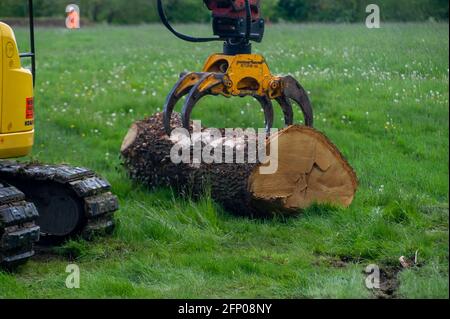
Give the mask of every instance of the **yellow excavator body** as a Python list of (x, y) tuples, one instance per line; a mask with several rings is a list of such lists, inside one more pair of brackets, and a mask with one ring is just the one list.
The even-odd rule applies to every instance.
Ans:
[(31, 71), (22, 67), (17, 44), (13, 31), (8, 25), (0, 22), (0, 159), (22, 157), (27, 155), (31, 152), (34, 141), (34, 108), (33, 79)]

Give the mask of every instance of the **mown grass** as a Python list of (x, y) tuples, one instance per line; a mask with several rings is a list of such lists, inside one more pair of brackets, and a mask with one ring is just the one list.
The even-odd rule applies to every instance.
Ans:
[[(148, 191), (130, 182), (120, 164), (119, 147), (130, 123), (160, 110), (166, 95), (182, 70), (199, 70), (208, 54), (220, 50), (220, 44), (193, 45), (177, 41), (159, 25), (132, 27), (96, 27), (74, 32), (58, 29), (37, 29), (38, 81), (36, 91), (37, 119), (37, 138), (32, 160), (89, 166), (109, 179), (121, 202), (121, 210), (117, 215), (120, 225), (113, 236), (90, 243), (75, 240), (55, 250), (55, 255), (38, 257), (14, 274), (0, 273), (0, 298), (82, 298), (86, 297), (187, 298), (246, 297), (306, 298), (373, 298), (378, 294), (365, 288), (365, 266), (374, 263), (383, 268), (398, 266), (400, 256), (412, 256), (417, 250), (421, 267), (402, 271), (398, 276), (400, 285), (394, 296), (407, 298), (430, 297), (448, 298), (448, 155), (449, 113), (448, 24), (385, 24), (381, 30), (369, 30), (359, 25), (278, 25), (269, 27), (263, 44), (255, 46), (255, 50), (265, 55), (274, 73), (294, 74), (310, 92), (316, 114), (316, 127), (328, 135), (344, 153), (357, 172), (360, 180), (360, 188), (354, 203), (349, 209), (313, 207), (297, 218), (285, 220), (252, 220), (230, 216), (207, 197), (198, 202), (181, 199), (169, 190)], [(193, 117), (202, 119), (204, 125), (218, 127), (261, 127), (264, 118), (258, 107), (249, 99), (226, 100), (220, 97), (207, 99), (195, 110)], [(65, 289), (65, 268), (70, 261), (79, 264), (81, 271), (81, 290)], [(179, 26), (193, 33), (208, 34), (207, 26)], [(27, 46), (25, 30), (18, 30), (17, 35), (23, 49)], [(282, 127), (281, 112), (277, 110), (277, 126)]]

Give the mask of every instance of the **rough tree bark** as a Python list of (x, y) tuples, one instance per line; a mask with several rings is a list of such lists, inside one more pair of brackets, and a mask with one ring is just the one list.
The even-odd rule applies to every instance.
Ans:
[[(164, 186), (168, 186), (185, 195), (201, 196), (207, 188), (211, 193), (213, 199), (229, 211), (236, 214), (255, 217), (276, 214), (292, 215), (315, 203), (328, 203), (343, 206), (349, 206), (354, 198), (358, 184), (356, 174), (335, 146), (321, 133), (313, 129), (302, 126), (291, 126), (273, 135), (263, 143), (268, 150), (272, 143), (278, 142), (278, 151), (269, 157), (278, 160), (278, 169), (275, 174), (266, 175), (261, 173), (260, 168), (268, 164), (250, 163), (175, 164), (171, 160), (170, 153), (176, 141), (165, 134), (162, 121), (162, 114), (158, 114), (133, 124), (124, 140), (121, 150), (124, 165), (131, 179), (152, 188)], [(247, 136), (246, 138), (236, 139), (230, 144), (230, 140), (223, 139), (218, 142), (233, 147), (236, 156), (236, 149), (244, 148), (247, 160), (248, 146), (251, 141), (257, 140), (257, 136)], [(172, 119), (172, 127), (181, 127), (180, 116), (175, 113)]]

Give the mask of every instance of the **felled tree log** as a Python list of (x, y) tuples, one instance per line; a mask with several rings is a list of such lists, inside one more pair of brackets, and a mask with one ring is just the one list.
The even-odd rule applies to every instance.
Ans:
[[(162, 114), (158, 114), (133, 124), (123, 142), (121, 150), (124, 165), (131, 179), (152, 188), (165, 186), (171, 187), (183, 195), (200, 196), (207, 190), (211, 193), (213, 199), (227, 210), (236, 214), (250, 216), (262, 216), (274, 214), (293, 214), (315, 203), (327, 203), (346, 207), (351, 204), (357, 189), (357, 178), (353, 170), (335, 146), (321, 133), (313, 129), (302, 126), (291, 126), (273, 135), (267, 140), (263, 139), (263, 147), (269, 149), (274, 145), (278, 145), (278, 151), (270, 155), (271, 160), (278, 160), (278, 168), (274, 174), (263, 174), (261, 168), (267, 168), (268, 164), (246, 162), (229, 164), (223, 163), (201, 164), (185, 163), (174, 164), (171, 159), (171, 150), (178, 141), (166, 135), (162, 121)], [(258, 140), (256, 135), (230, 141), (223, 138), (223, 143), (234, 150), (234, 157), (237, 149), (244, 149), (247, 158), (250, 143)], [(172, 127), (182, 127), (179, 115), (175, 114), (172, 119)], [(216, 145), (222, 141), (215, 140)]]

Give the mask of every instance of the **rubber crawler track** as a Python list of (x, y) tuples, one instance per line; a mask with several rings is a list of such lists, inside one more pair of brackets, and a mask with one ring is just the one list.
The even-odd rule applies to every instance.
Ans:
[[(52, 183), (64, 189), (67, 193), (76, 198), (80, 202), (84, 209), (84, 220), (80, 229), (77, 229), (76, 233), (65, 236), (81, 235), (85, 238), (90, 238), (96, 235), (100, 235), (112, 232), (115, 226), (114, 217), (114, 212), (118, 210), (119, 206), (117, 197), (110, 192), (111, 186), (107, 181), (99, 177), (92, 171), (88, 169), (79, 167), (73, 167), (65, 165), (52, 165), (28, 164), (2, 161), (0, 164), (0, 178), (7, 181), (11, 184), (29, 182)], [(49, 234), (41, 233), (41, 237), (45, 238)]]
[(39, 240), (40, 229), (35, 223), (38, 213), (34, 204), (25, 201), (25, 195), (15, 187), (0, 181), (0, 267), (3, 268), (11, 269), (25, 262), (34, 255), (33, 244)]

